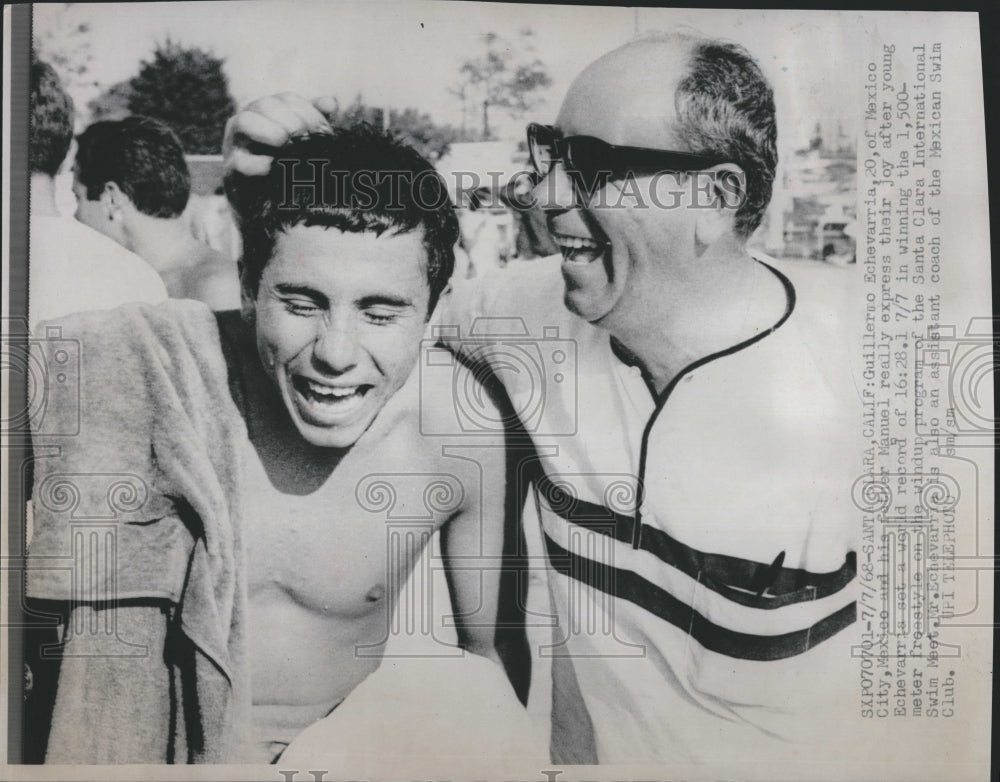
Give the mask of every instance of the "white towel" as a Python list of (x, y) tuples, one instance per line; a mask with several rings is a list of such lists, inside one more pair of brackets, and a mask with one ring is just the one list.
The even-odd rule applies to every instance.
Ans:
[(501, 768), (534, 769), (535, 774), (548, 763), (547, 732), (534, 725), (514, 694), (501, 666), (481, 657), (467, 653), (464, 657), (413, 657), (384, 660), (380, 668), (359, 685), (333, 713), (310, 726), (290, 744), (277, 762), (278, 770), (326, 770), (329, 779), (361, 779), (414, 778), (413, 773), (448, 773), (447, 779), (492, 776)]

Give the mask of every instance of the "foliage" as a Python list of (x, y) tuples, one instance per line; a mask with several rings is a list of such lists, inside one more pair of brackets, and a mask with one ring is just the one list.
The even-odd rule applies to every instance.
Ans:
[(367, 105), (360, 94), (355, 97), (354, 102), (344, 109), (337, 109), (327, 115), (332, 126), (345, 127), (361, 122), (366, 122), (380, 128), (387, 128), (399, 138), (413, 147), (430, 162), (435, 163), (446, 153), (453, 142), (459, 139), (459, 131), (448, 125), (437, 125), (428, 114), (411, 107), (400, 109), (389, 108), (386, 117), (386, 109)]
[(157, 46), (152, 61), (142, 61), (139, 73), (128, 82), (129, 93), (127, 105), (130, 112), (156, 118), (168, 125), (176, 132), (187, 154), (220, 154), (225, 122), (235, 113), (236, 105), (229, 91), (228, 80), (223, 70), (223, 61), (198, 48), (185, 48), (168, 40)]
[(490, 107), (504, 109), (511, 117), (519, 117), (536, 106), (544, 89), (550, 86), (551, 80), (545, 65), (536, 55), (533, 44), (533, 33), (528, 27), (520, 31), (517, 42), (512, 42), (493, 32), (484, 35), (486, 51), (480, 56), (465, 61), (460, 68), (460, 82), (450, 90), (463, 101), (463, 113), (467, 113), (470, 105), (476, 110), (482, 105), (482, 140), (489, 140), (492, 136), (489, 120)]
[(91, 122), (120, 119), (130, 114), (129, 103), (132, 93), (130, 82), (126, 80), (114, 84), (105, 90), (97, 97), (88, 102)]

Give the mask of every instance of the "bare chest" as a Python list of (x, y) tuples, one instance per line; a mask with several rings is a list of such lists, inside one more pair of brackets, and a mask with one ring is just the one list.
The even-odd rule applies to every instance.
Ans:
[(426, 456), (404, 439), (364, 457), (345, 459), (320, 486), (307, 494), (290, 494), (274, 488), (252, 446), (248, 445), (246, 457), (243, 531), (251, 601), (268, 603), (290, 601), (312, 613), (345, 619), (387, 610), (424, 546), (461, 501), (462, 484), (442, 470), (414, 471), (410, 465), (428, 463)]

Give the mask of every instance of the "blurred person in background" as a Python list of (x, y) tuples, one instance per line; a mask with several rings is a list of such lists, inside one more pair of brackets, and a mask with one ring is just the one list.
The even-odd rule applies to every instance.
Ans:
[(558, 253), (558, 248), (549, 234), (544, 213), (531, 195), (532, 185), (530, 179), (522, 175), (512, 179), (504, 189), (501, 196), (504, 202), (513, 213), (516, 233), (515, 245), (516, 257), (520, 260), (531, 260), (550, 256)]
[(218, 311), (239, 307), (239, 284), (236, 264), (228, 257), (197, 240), (184, 216), (190, 193), (190, 176), (180, 141), (166, 125), (148, 117), (133, 116), (120, 120), (95, 122), (79, 136), (73, 188), (78, 201), (77, 219), (109, 237), (146, 260), (161, 276), (171, 298), (198, 299)]
[(241, 253), (241, 241), (238, 228), (221, 185), (216, 192), (206, 195), (200, 195), (192, 192), (185, 214), (193, 234), (198, 241), (214, 249), (235, 262), (239, 260)]
[(458, 197), (465, 202), (460, 204), (459, 217), (461, 232), (460, 244), (467, 254), (469, 263), (463, 278), (482, 276), (487, 270), (499, 268), (505, 265), (506, 259), (503, 254), (503, 239), (500, 225), (489, 208), (493, 197), (487, 188), (479, 188), (470, 192), (461, 192)]
[(161, 279), (143, 259), (88, 227), (58, 212), (55, 195), (55, 178), (68, 154), (73, 138), (74, 106), (50, 64), (35, 59), (30, 67), (30, 135), (29, 154), (30, 188), (29, 315), (32, 328), (42, 321), (79, 311), (111, 308), (127, 302), (138, 301), (157, 303), (167, 298), (167, 292)]

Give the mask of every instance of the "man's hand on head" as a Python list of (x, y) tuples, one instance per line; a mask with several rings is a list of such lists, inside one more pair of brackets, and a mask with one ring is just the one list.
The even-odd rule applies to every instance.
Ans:
[(312, 102), (294, 93), (288, 92), (257, 99), (228, 120), (223, 141), (223, 152), (226, 173), (237, 173), (247, 176), (265, 175), (269, 172), (274, 156), (274, 151), (293, 138), (314, 133), (328, 133), (333, 132), (326, 116), (337, 109), (337, 100), (331, 97), (321, 97)]

